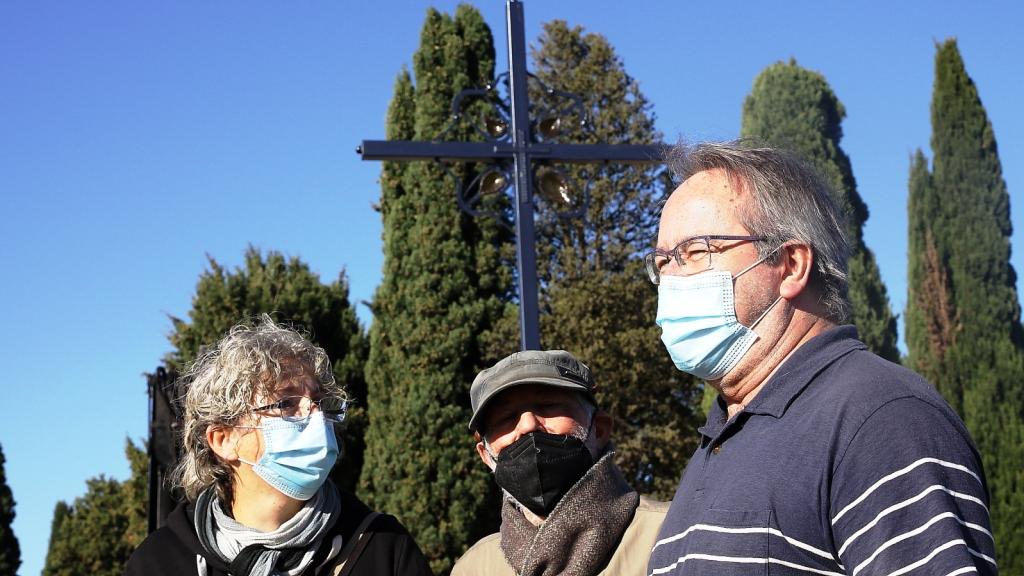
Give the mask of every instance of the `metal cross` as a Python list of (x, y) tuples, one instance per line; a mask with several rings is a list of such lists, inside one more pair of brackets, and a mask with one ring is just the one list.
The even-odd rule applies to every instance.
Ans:
[(506, 26), (509, 70), (508, 75), (509, 109), (511, 120), (511, 138), (504, 142), (461, 142), (364, 140), (357, 150), (363, 160), (402, 161), (421, 161), (426, 160), (471, 162), (513, 160), (514, 208), (520, 305), (521, 346), (523, 350), (540, 349), (538, 300), (531, 159), (567, 163), (592, 163), (596, 162), (647, 163), (661, 162), (665, 151), (664, 145), (639, 145), (567, 144), (536, 141), (529, 116), (523, 2), (518, 0), (506, 0)]

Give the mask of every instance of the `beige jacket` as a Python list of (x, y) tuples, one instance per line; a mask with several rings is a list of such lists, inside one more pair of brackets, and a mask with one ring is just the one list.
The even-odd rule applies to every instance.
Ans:
[[(650, 553), (656, 541), (659, 530), (669, 507), (669, 503), (651, 500), (641, 496), (634, 516), (606, 567), (597, 576), (645, 576)], [(459, 559), (453, 569), (451, 576), (516, 576), (515, 571), (508, 564), (500, 547), (500, 534), (495, 533), (480, 540)]]

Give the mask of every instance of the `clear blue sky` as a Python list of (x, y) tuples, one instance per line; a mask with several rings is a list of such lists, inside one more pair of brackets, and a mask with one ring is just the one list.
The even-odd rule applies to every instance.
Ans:
[[(81, 2), (11, 0), (0, 5), (0, 295), (7, 329), (1, 330), (0, 443), (6, 456), (7, 479), (17, 502), (16, 532), (22, 547), (22, 575), (36, 575), (42, 569), (54, 504), (83, 494), (86, 479), (98, 474), (125, 479), (124, 440), (146, 435), (147, 405), (143, 372), (153, 370), (168, 349), (169, 315), (185, 316), (207, 254), (230, 266), (238, 265), (248, 243), (302, 257), (328, 282), (347, 269), (355, 301), (370, 299), (382, 265), (379, 216), (370, 207), (378, 195), (379, 164), (361, 162), (353, 151), (361, 139), (383, 139), (385, 113), (394, 79), (415, 50), (427, 2)], [(738, 135), (741, 104), (757, 73), (770, 63), (795, 57), (800, 64), (823, 73), (847, 108), (844, 148), (851, 158), (861, 194), (871, 210), (865, 237), (877, 256), (895, 310), (902, 313), (906, 290), (906, 183), (910, 153), (928, 145), (934, 42), (955, 35), (995, 128), (1013, 206), (1015, 269), (1024, 272), (1021, 192), (1024, 188), (1024, 120), (1019, 109), (1024, 87), (1022, 13), (1016, 2), (832, 2), (624, 2), (526, 1), (527, 36), (534, 40), (543, 21), (561, 18), (607, 36), (652, 104), (667, 138), (722, 139)], [(477, 2), (497, 37), (500, 71), (504, 71), (504, 1)], [(456, 2), (433, 3), (451, 13)]]

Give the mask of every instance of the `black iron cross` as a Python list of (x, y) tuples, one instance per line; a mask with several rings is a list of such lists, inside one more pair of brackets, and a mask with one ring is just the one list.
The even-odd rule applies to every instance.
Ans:
[(569, 163), (615, 162), (626, 163), (660, 163), (665, 151), (664, 145), (602, 145), (566, 144), (538, 141), (534, 134), (534, 124), (529, 117), (523, 2), (518, 0), (506, 0), (506, 17), (509, 67), (508, 84), (511, 131), (508, 141), (494, 142), (394, 141), (364, 140), (357, 150), (363, 160), (416, 161), (430, 160), (470, 162), (512, 160), (515, 197), (515, 223), (520, 304), (521, 347), (525, 350), (540, 348), (538, 302), (531, 159)]

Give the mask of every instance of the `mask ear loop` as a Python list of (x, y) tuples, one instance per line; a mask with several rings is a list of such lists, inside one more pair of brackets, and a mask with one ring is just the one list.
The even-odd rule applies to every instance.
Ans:
[[(237, 447), (240, 437), (234, 440), (233, 449), (235, 456), (239, 461), (249, 465), (250, 467), (254, 467), (258, 464), (256, 462), (252, 462), (241, 457), (238, 451)], [(251, 430), (256, 429), (262, 430), (263, 426), (238, 425), (233, 428), (242, 428)]]
[(779, 302), (783, 299), (781, 295), (767, 308), (748, 328), (752, 330), (756, 325), (762, 321), (765, 317), (775, 306)]
[(594, 423), (596, 419), (596, 413), (598, 410), (596, 406), (591, 406), (590, 422), (584, 433), (583, 437), (578, 439), (585, 443), (590, 438), (590, 434), (592, 430)]
[(783, 243), (767, 253), (759, 259), (736, 274), (732, 276), (732, 280), (734, 281), (738, 278), (752, 269), (765, 261), (777, 252), (782, 248), (788, 244)]
[[(749, 266), (740, 272), (733, 276), (733, 281), (740, 276), (766, 260), (781, 249), (787, 245), (787, 243), (783, 243)], [(772, 302), (772, 304), (747, 328), (752, 330), (755, 326), (759, 324), (772, 309), (783, 299), (781, 295)]]
[(484, 445), (485, 450), (489, 457), (491, 461), (492, 466), (491, 470), (493, 474), (497, 464), (497, 455), (491, 449), (490, 443), (485, 436), (481, 438)]

